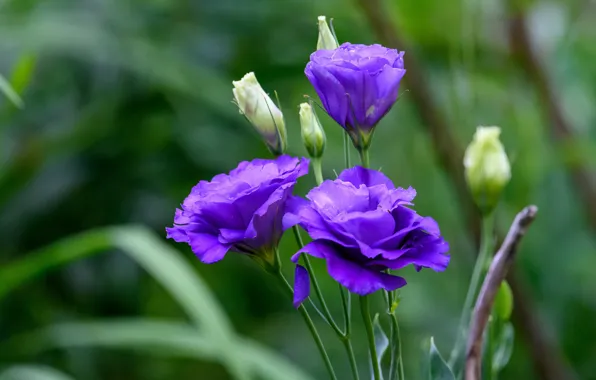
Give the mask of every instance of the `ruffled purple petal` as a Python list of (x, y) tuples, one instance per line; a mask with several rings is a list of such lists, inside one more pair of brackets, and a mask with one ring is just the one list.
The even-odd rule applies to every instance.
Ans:
[(249, 245), (253, 247), (257, 247), (269, 245), (276, 246), (283, 232), (283, 227), (282, 223), (285, 207), (285, 203), (288, 197), (291, 194), (294, 184), (290, 183), (282, 186), (275, 190), (264, 204), (256, 210), (252, 219), (248, 226), (244, 237), (249, 241)]
[(379, 185), (385, 185), (389, 189), (394, 189), (395, 187), (390, 179), (382, 173), (378, 171), (362, 167), (363, 166), (355, 166), (355, 167), (342, 171), (338, 178), (343, 181), (351, 183), (354, 187), (358, 188), (361, 186), (369, 187)]
[(372, 270), (366, 267), (341, 258), (337, 252), (333, 251), (333, 253), (327, 252), (327, 266), (330, 276), (342, 285), (352, 292), (361, 295), (366, 295), (374, 292), (378, 290), (383, 289), (390, 291), (397, 289), (406, 285), (406, 280), (401, 277), (392, 275), (377, 271)]
[(203, 263), (210, 264), (219, 261), (223, 258), (230, 248), (230, 245), (221, 244), (216, 236), (208, 234), (202, 233), (189, 232), (187, 233), (192, 251), (194, 252)]

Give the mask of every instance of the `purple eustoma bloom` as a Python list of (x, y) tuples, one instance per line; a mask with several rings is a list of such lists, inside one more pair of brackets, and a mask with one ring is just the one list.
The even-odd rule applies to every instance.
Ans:
[[(326, 260), (329, 275), (353, 293), (364, 295), (383, 289), (390, 291), (406, 285), (406, 281), (401, 277), (386, 273), (387, 270), (397, 270), (412, 264), (419, 270), (425, 266), (439, 272), (447, 268), (450, 258), (447, 254), (450, 245), (441, 237), (437, 223), (431, 217), (422, 217), (410, 208), (416, 193), (414, 189), (395, 188), (390, 179), (380, 172), (360, 167), (345, 170), (335, 181), (327, 180), (307, 194), (308, 201), (297, 197), (291, 197), (284, 223), (286, 227), (297, 223), (306, 230), (313, 240), (291, 258), (296, 263), (302, 253)], [(304, 269), (298, 265), (295, 283), (295, 305), (299, 305), (308, 295), (309, 283), (308, 276), (304, 276)]]
[(405, 73), (403, 57), (404, 53), (393, 49), (389, 49), (377, 44), (368, 46), (357, 44), (345, 43), (333, 50), (319, 50), (311, 54), (310, 60), (305, 69), (305, 74), (315, 89), (327, 113), (339, 124), (348, 131), (356, 147), (368, 148), (373, 128), (390, 109), (397, 100), (400, 82)]
[(287, 201), (291, 194), (298, 177), (305, 175), (308, 171), (308, 160), (283, 155), (274, 160), (256, 159), (250, 162), (244, 161), (228, 174), (217, 175), (210, 181), (201, 181), (192, 189), (190, 194), (184, 201), (181, 209), (176, 210), (173, 227), (166, 228), (167, 237), (179, 242), (187, 243), (203, 263), (213, 263), (222, 259), (229, 250), (249, 254), (270, 264), (274, 257), (274, 251), (283, 233), (282, 221)]

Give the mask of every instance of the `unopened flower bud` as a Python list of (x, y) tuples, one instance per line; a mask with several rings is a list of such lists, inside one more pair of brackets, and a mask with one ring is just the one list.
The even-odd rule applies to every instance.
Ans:
[(310, 157), (315, 159), (321, 157), (324, 151), (326, 140), (325, 134), (320, 122), (310, 104), (308, 103), (302, 103), (299, 110), (301, 129), (302, 139)]
[(497, 316), (501, 319), (505, 321), (509, 320), (512, 313), (513, 307), (513, 296), (512, 291), (509, 285), (505, 279), (501, 284), (495, 298), (494, 304), (493, 308)]
[(337, 41), (326, 20), (326, 16), (319, 16), (318, 19), (319, 33), (317, 45), (317, 50), (330, 50), (337, 49), (338, 45)]
[(286, 132), (283, 114), (268, 95), (259, 84), (253, 72), (249, 72), (239, 81), (233, 81), (234, 88), (233, 93), (241, 114), (243, 114), (255, 128), (263, 138), (268, 147), (274, 154), (279, 155), (283, 154), (286, 148), (287, 142)]
[(501, 129), (495, 126), (485, 127), (479, 125), (472, 141), (466, 150), (464, 158), (465, 174), (467, 182), (475, 201), (482, 213), (486, 215), (492, 211), (498, 202), (501, 192), (510, 179), (511, 175), (510, 164), (502, 144), (499, 139)]

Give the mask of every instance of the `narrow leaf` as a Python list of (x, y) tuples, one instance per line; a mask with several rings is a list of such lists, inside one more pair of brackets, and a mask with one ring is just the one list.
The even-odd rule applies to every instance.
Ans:
[(514, 339), (514, 330), (512, 324), (509, 322), (503, 325), (503, 328), (500, 335), (495, 343), (496, 347), (492, 361), (492, 365), (493, 371), (498, 372), (502, 370), (508, 363), (511, 357), (513, 351)]
[(455, 377), (448, 365), (443, 358), (437, 348), (434, 342), (434, 338), (432, 336), (430, 339), (429, 364), (429, 380), (455, 380)]
[(379, 314), (377, 313), (373, 320), (373, 328), (375, 343), (376, 350), (379, 367), (381, 367), (381, 362), (383, 357), (389, 346), (389, 341), (387, 336), (383, 330), (380, 324), (379, 319)]

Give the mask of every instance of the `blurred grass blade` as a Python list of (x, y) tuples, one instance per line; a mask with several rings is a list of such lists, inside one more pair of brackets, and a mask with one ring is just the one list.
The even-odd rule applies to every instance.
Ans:
[(434, 342), (434, 338), (432, 336), (430, 340), (429, 361), (429, 380), (455, 380), (455, 377), (451, 370), (445, 361), (442, 357), (436, 346)]
[(119, 248), (145, 269), (168, 290), (184, 309), (195, 323), (209, 329), (215, 333), (227, 332), (231, 330), (228, 320), (209, 290), (194, 271), (186, 264), (177, 251), (166, 244), (149, 229), (139, 226), (124, 226), (93, 230), (63, 239), (27, 255), (24, 258), (0, 268), (0, 300), (9, 292), (23, 283), (56, 267), (110, 249)]
[(126, 253), (163, 285), (180, 304), (195, 323), (214, 334), (229, 334), (231, 327), (227, 317), (208, 288), (200, 279), (198, 275), (182, 258), (180, 253), (158, 238), (154, 232), (142, 226), (112, 228), (108, 233), (115, 247), (119, 248)]
[[(228, 319), (207, 287), (176, 250), (166, 244), (150, 230), (141, 226), (127, 226), (94, 230), (61, 240), (0, 269), (0, 299), (10, 291), (26, 281), (54, 267), (109, 249), (117, 248), (125, 252), (167, 289), (189, 316), (194, 323), (212, 337), (212, 344), (217, 344), (219, 349), (232, 351), (231, 347), (235, 342), (234, 333)], [(247, 377), (235, 355), (231, 352), (227, 356), (230, 368), (235, 377), (242, 379)]]
[[(245, 371), (258, 374), (258, 378), (274, 380), (312, 380), (312, 378), (281, 356), (253, 341), (246, 339), (237, 339), (232, 348), (224, 348), (213, 341), (212, 335), (200, 332), (191, 326), (182, 323), (143, 319), (104, 321), (58, 324), (19, 339), (25, 346), (20, 347), (28, 352), (39, 353), (52, 348), (94, 347), (132, 350), (171, 358), (189, 358), (213, 361), (226, 362), (230, 355), (235, 355)], [(12, 346), (19, 346), (14, 341)]]
[(0, 373), (0, 380), (73, 380), (73, 378), (61, 372), (50, 367), (38, 365), (15, 365), (5, 370)]
[(0, 75), (0, 92), (4, 94), (13, 104), (19, 108), (23, 108), (24, 104), (22, 100), (18, 94), (4, 76)]
[(17, 261), (4, 265), (0, 270), (0, 301), (10, 292), (22, 284), (54, 268), (94, 254), (100, 252), (110, 249), (112, 245), (110, 237), (105, 230), (94, 230), (60, 240), (48, 246), (31, 253), (25, 255), (25, 257)]
[(36, 57), (32, 54), (23, 54), (14, 66), (12, 73), (10, 77), (10, 82), (14, 91), (18, 94), (22, 94), (24, 92), (31, 82), (36, 65)]

